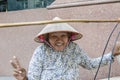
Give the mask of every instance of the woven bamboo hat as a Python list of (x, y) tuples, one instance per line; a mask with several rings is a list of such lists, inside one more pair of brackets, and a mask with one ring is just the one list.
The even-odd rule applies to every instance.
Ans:
[[(45, 36), (46, 35), (49, 33), (58, 32), (67, 32), (71, 33), (71, 37), (70, 35), (71, 41), (77, 40), (81, 38), (82, 38), (82, 34), (80, 33), (68, 24), (66, 23), (55, 23), (53, 24), (49, 24), (44, 27), (41, 31), (34, 39), (35, 41), (39, 43), (43, 43), (45, 40), (46, 39)], [(62, 20), (58, 17), (56, 17), (52, 20)]]

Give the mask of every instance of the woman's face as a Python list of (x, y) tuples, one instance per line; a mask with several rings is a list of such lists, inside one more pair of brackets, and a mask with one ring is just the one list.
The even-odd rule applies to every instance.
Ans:
[(68, 33), (64, 32), (53, 32), (55, 33), (51, 33), (47, 36), (49, 37), (49, 42), (55, 50), (59, 51), (63, 51), (63, 50), (66, 46), (68, 42)]

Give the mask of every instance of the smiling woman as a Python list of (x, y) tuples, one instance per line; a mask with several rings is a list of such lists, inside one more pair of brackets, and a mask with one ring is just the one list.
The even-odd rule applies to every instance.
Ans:
[[(49, 24), (43, 28), (41, 32), (36, 36), (34, 40), (39, 43), (43, 43), (41, 45), (36, 48), (32, 57), (29, 65), (28, 74), (27, 74), (25, 69), (21, 66), (17, 58), (15, 57), (10, 61), (12, 65), (15, 69), (14, 71), (14, 75), (17, 80), (80, 80), (80, 76), (79, 75), (81, 70), (80, 70), (79, 66), (81, 66), (84, 68), (89, 70), (94, 69), (99, 67), (99, 64), (101, 60), (101, 57), (95, 58), (94, 59), (90, 58), (84, 50), (79, 47), (79, 45), (72, 41), (74, 41), (82, 38), (82, 34), (66, 23), (56, 23), (54, 24)], [(109, 53), (103, 56), (102, 59), (101, 66), (103, 66), (107, 65), (111, 62), (114, 62), (114, 56), (120, 54), (119, 50), (118, 49), (120, 46), (120, 45), (118, 42), (117, 44), (114, 53)], [(56, 17), (52, 20), (60, 20), (60, 18)]]

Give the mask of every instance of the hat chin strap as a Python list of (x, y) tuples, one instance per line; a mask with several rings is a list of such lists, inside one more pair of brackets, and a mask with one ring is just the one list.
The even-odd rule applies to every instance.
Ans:
[(54, 48), (48, 41), (44, 40), (45, 45), (46, 44), (50, 47), (54, 49)]

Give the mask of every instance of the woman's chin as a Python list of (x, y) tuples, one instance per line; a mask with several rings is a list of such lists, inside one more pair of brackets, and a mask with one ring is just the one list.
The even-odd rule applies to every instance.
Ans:
[(59, 51), (63, 51), (65, 49), (63, 48), (57, 48), (54, 50)]

